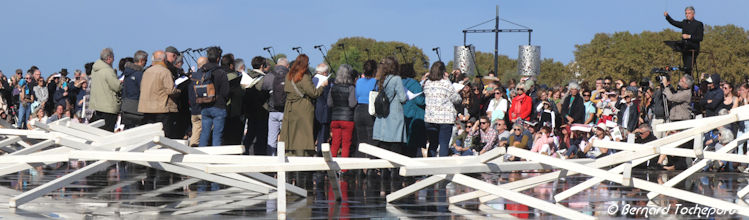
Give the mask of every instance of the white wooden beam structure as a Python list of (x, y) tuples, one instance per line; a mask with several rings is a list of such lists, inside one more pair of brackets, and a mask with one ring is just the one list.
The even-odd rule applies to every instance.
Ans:
[[(175, 140), (164, 137), (161, 124), (149, 124), (115, 133), (97, 128), (103, 121), (85, 125), (65, 119), (48, 124), (38, 123), (35, 130), (23, 130), (0, 128), (0, 148), (5, 154), (0, 156), (0, 175), (5, 175), (42, 165), (73, 160), (95, 161), (87, 166), (22, 193), (8, 197), (9, 207), (17, 207), (32, 201), (82, 178), (104, 169), (120, 160), (190, 177), (185, 180), (141, 195), (131, 201), (141, 201), (195, 183), (201, 179), (232, 187), (221, 191), (237, 194), (217, 201), (211, 201), (213, 194), (208, 193), (199, 198), (205, 201), (202, 205), (179, 209), (188, 203), (175, 203), (161, 208), (176, 211), (172, 214), (207, 215), (228, 211), (227, 207), (241, 208), (269, 199), (277, 199), (277, 217), (284, 220), (293, 208), (287, 205), (287, 191), (303, 198), (307, 196), (306, 190), (287, 183), (286, 172), (309, 171), (326, 171), (337, 201), (342, 200), (337, 173), (341, 170), (398, 168), (401, 176), (424, 176), (428, 177), (387, 195), (387, 203), (397, 200), (441, 181), (449, 181), (472, 188), (477, 191), (451, 196), (448, 202), (455, 203), (478, 198), (481, 203), (502, 197), (564, 218), (581, 219), (594, 218), (565, 206), (561, 202), (574, 195), (599, 184), (605, 180), (648, 191), (648, 198), (653, 199), (660, 194), (706, 206), (737, 210), (740, 215), (749, 216), (749, 208), (742, 202), (734, 203), (674, 188), (678, 184), (715, 160), (749, 163), (749, 157), (730, 153), (742, 142), (749, 139), (749, 133), (737, 138), (717, 151), (704, 151), (701, 142), (702, 134), (723, 125), (749, 119), (749, 105), (732, 110), (728, 115), (656, 125), (655, 131), (679, 131), (674, 134), (643, 144), (602, 141), (595, 142), (593, 146), (620, 150), (620, 152), (597, 159), (563, 160), (516, 148), (497, 148), (479, 156), (432, 158), (411, 158), (367, 144), (360, 144), (359, 151), (378, 158), (334, 158), (327, 144), (323, 144), (321, 158), (286, 156), (284, 142), (279, 142), (276, 156), (243, 156), (243, 145), (189, 148), (183, 140)], [(698, 159), (695, 164), (661, 185), (632, 177), (631, 168), (660, 155), (665, 155)], [(564, 181), (559, 178), (574, 175), (585, 175), (591, 178), (553, 196), (551, 203), (545, 198), (535, 198), (520, 192), (542, 184)], [(521, 171), (526, 170), (557, 170), (542, 175), (496, 185), (464, 175), (470, 173)], [(126, 185), (145, 177), (141, 175), (104, 189), (101, 193), (117, 187)], [(502, 157), (505, 153), (528, 160), (518, 162), (506, 162)], [(452, 210), (468, 215), (487, 211), (473, 212), (453, 206)], [(693, 139), (696, 143), (692, 149), (676, 148)], [(736, 193), (740, 199), (749, 193), (749, 186)], [(260, 172), (276, 172), (276, 178), (265, 175)], [(613, 166), (609, 171), (602, 169)], [(202, 209), (215, 209), (209, 212)], [(28, 142), (31, 138), (38, 141)]]

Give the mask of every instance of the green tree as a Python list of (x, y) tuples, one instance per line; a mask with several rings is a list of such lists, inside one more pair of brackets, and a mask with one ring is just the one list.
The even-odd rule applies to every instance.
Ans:
[(554, 60), (550, 58), (547, 58), (542, 60), (540, 67), (540, 72), (537, 77), (537, 84), (544, 84), (553, 86), (558, 85), (563, 85), (568, 82), (574, 79), (573, 72), (566, 66), (562, 63)]
[[(582, 45), (576, 45), (574, 66), (569, 66), (569, 68), (580, 74), (579, 78), (586, 81), (590, 81), (601, 77), (610, 76), (614, 78), (630, 81), (634, 80), (638, 81), (644, 78), (652, 79), (656, 75), (650, 71), (655, 67), (676, 66), (682, 66), (681, 53), (672, 51), (662, 41), (679, 39), (680, 33), (669, 28), (658, 32), (645, 31), (638, 34), (630, 34), (629, 32), (603, 33), (596, 34), (590, 42)], [(749, 33), (742, 28), (734, 25), (724, 26), (705, 26), (705, 32), (697, 65), (699, 72), (718, 73), (726, 80), (732, 82), (738, 82), (749, 71), (749, 67), (745, 64), (749, 62)]]
[[(388, 56), (392, 56), (396, 58), (400, 64), (407, 63), (414, 63), (414, 68), (418, 77), (427, 71), (425, 64), (429, 64), (429, 59), (423, 52), (421, 48), (401, 42), (393, 41), (377, 41), (371, 38), (357, 37), (349, 37), (340, 39), (335, 43), (330, 46), (327, 54), (331, 67), (338, 68), (341, 64), (348, 63), (357, 71), (362, 72), (364, 62), (369, 59), (378, 61)], [(397, 47), (402, 47), (403, 53), (398, 50)], [(345, 54), (344, 47), (337, 46), (341, 44), (345, 45)]]

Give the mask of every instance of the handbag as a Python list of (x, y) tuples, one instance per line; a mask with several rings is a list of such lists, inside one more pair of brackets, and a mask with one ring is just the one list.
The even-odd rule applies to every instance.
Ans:
[(371, 116), (375, 116), (375, 100), (379, 93), (380, 92), (376, 91), (376, 86), (369, 92), (368, 101), (368, 112)]

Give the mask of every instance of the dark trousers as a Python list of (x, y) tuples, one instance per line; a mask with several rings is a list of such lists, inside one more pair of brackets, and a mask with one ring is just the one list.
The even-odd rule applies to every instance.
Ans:
[(174, 130), (175, 126), (173, 125), (175, 117), (176, 117), (174, 113), (145, 113), (143, 117), (143, 124), (158, 123), (162, 123), (165, 136), (172, 139), (180, 139), (183, 137), (174, 137)]
[[(355, 133), (358, 143), (365, 143), (369, 144), (373, 146), (378, 146), (378, 141), (372, 139), (373, 131), (374, 117), (368, 114), (368, 104), (358, 104), (355, 109), (354, 115)], [(365, 155), (358, 153), (358, 145), (356, 145), (356, 149), (351, 149), (351, 152), (359, 157), (363, 157), (367, 155)]]
[(121, 122), (124, 126), (124, 129), (128, 129), (136, 127), (142, 125), (143, 119), (143, 115), (141, 114), (137, 114), (125, 112), (124, 111), (121, 115)]
[(222, 143), (225, 145), (237, 145), (242, 144), (242, 138), (244, 131), (244, 119), (242, 115), (234, 117), (227, 117), (225, 123), (224, 131), (222, 137)]
[(408, 139), (406, 146), (403, 150), (403, 155), (410, 157), (421, 157), (421, 148), (425, 147), (426, 143), (425, 130), (425, 123), (423, 119), (416, 119), (405, 117), (406, 132)]
[[(429, 157), (435, 157), (439, 154), (439, 157), (443, 157), (448, 156), (449, 152), (449, 142), (451, 137), (452, 129), (453, 124), (442, 124), (426, 123), (426, 132), (427, 140), (429, 144), (428, 151)], [(439, 147), (439, 153), (437, 153), (438, 145)]]
[(327, 143), (330, 136), (330, 123), (328, 122), (319, 122), (316, 120), (314, 120), (313, 128), (315, 136), (316, 146), (316, 155), (321, 157), (322, 155), (321, 147), (322, 143)]
[(243, 144), (245, 147), (245, 153), (255, 155), (270, 155), (265, 151), (267, 151), (268, 129), (268, 111), (263, 113), (257, 114), (250, 116), (248, 114), (247, 123), (247, 131), (244, 137)]
[(101, 129), (112, 132), (114, 131), (114, 127), (116, 123), (117, 119), (117, 114), (107, 113), (106, 112), (94, 111), (94, 113), (91, 119), (92, 122), (102, 119), (105, 121), (105, 125), (101, 127)]
[(693, 57), (691, 51), (686, 51), (682, 52), (682, 57), (683, 65), (685, 68), (685, 74), (690, 74), (694, 71), (693, 69), (692, 62), (696, 65), (699, 52), (698, 50), (695, 50), (694, 55)]

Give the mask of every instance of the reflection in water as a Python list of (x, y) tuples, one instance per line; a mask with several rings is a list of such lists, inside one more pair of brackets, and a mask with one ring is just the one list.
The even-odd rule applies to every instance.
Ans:
[[(120, 216), (155, 215), (176, 217), (201, 213), (224, 216), (239, 216), (275, 219), (277, 206), (274, 194), (268, 196), (231, 188), (226, 186), (144, 167), (124, 162), (119, 163), (73, 183), (68, 186), (29, 203), (16, 210), (0, 209), (0, 216), (6, 217), (41, 216), (73, 216), (86, 215), (115, 217)], [(438, 183), (388, 204), (384, 197), (426, 177), (391, 177), (376, 170), (363, 171), (352, 170), (341, 175), (339, 181), (342, 199), (337, 202), (326, 172), (288, 172), (289, 181), (308, 190), (309, 197), (305, 199), (292, 195), (287, 196), (288, 217), (297, 219), (314, 218), (341, 218), (345, 219), (372, 218), (421, 217), (430, 219), (486, 217), (493, 218), (557, 218), (552, 215), (518, 203), (501, 198), (480, 205), (476, 199), (451, 205), (446, 200), (451, 196), (473, 191), (472, 188), (445, 181)], [(695, 205), (664, 196), (660, 196), (648, 203), (647, 192), (606, 181), (558, 203), (587, 214), (603, 217), (642, 218), (642, 214), (622, 214), (608, 215), (607, 208), (613, 205), (640, 207), (655, 205), (664, 207), (689, 206)], [(86, 161), (75, 161), (68, 163), (55, 163), (26, 170), (0, 178), (0, 186), (6, 199), (87, 166)], [(725, 200), (736, 201), (736, 192), (747, 185), (748, 175), (737, 173), (700, 173), (677, 185), (678, 188)], [(554, 194), (562, 192), (588, 179), (581, 175), (572, 175), (522, 191), (524, 194), (550, 201)], [(544, 174), (512, 172), (508, 173), (474, 174), (470, 176), (492, 184), (502, 184)], [(663, 171), (635, 171), (632, 176), (662, 184), (678, 173)]]

